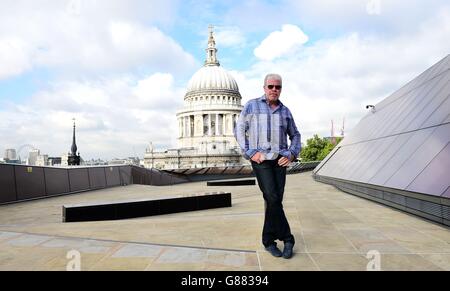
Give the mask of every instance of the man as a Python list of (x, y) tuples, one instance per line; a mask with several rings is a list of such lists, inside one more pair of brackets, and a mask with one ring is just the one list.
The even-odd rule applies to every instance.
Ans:
[[(268, 74), (264, 80), (264, 95), (259, 98), (253, 99), (246, 103), (241, 113), (236, 126), (235, 135), (245, 158), (250, 160), (265, 202), (265, 216), (262, 237), (262, 242), (265, 248), (274, 256), (288, 259), (292, 257), (295, 240), (284, 212), (282, 203), (286, 178), (286, 167), (297, 158), (301, 149), (301, 136), (296, 126), (290, 110), (279, 101), (280, 94), (282, 89), (282, 77), (277, 74)], [(284, 241), (283, 253), (278, 249), (275, 240)], [(290, 146), (287, 145), (287, 134), (290, 138)]]

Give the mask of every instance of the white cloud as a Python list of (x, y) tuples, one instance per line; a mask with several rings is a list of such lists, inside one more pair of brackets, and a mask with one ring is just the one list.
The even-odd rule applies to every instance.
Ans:
[(283, 77), (282, 101), (291, 109), (303, 135), (303, 141), (317, 133), (324, 137), (330, 135), (332, 118), (336, 124), (335, 131), (341, 127), (342, 119), (346, 119), (347, 134), (366, 113), (365, 105), (377, 103), (401, 87), (435, 63), (450, 53), (450, 43), (447, 38), (450, 33), (450, 10), (444, 10), (429, 20), (422, 22), (414, 32), (395, 36), (373, 36), (351, 33), (335, 38), (323, 39), (286, 58), (258, 62), (251, 69), (238, 73), (237, 78), (244, 101), (261, 96), (264, 75), (268, 73), (280, 73)]
[(161, 148), (176, 147), (177, 130), (176, 111), (182, 106), (184, 89), (174, 86), (174, 77), (170, 74), (157, 73), (141, 79), (128, 76), (119, 78), (96, 81), (66, 81), (53, 84), (49, 90), (38, 92), (27, 104), (17, 105), (10, 105), (4, 111), (0, 111), (0, 135), (2, 139), (1, 147), (8, 148), (16, 148), (25, 143), (29, 143), (40, 149), (44, 153), (57, 156), (69, 150), (71, 143), (71, 131), (72, 117), (77, 119), (77, 142), (79, 150), (84, 158), (110, 158), (137, 155), (142, 157), (149, 140)]
[[(153, 9), (162, 8), (162, 15), (166, 5), (156, 3), (152, 6), (144, 1), (137, 0), (127, 5), (120, 1), (89, 1), (73, 0), (69, 2), (37, 1), (30, 3), (19, 1), (1, 5), (0, 14), (0, 60), (2, 65), (0, 69), (0, 80), (17, 75), (37, 67), (52, 68), (60, 69), (60, 74), (74, 72), (81, 75), (94, 74), (110, 74), (138, 71), (154, 72), (163, 70), (175, 73), (181, 71), (190, 71), (195, 65), (195, 59), (189, 54), (175, 41), (152, 24), (163, 16), (156, 13)], [(149, 18), (143, 23), (140, 8), (154, 8), (149, 11)]]
[(139, 107), (144, 108), (157, 108), (158, 112), (160, 109), (162, 112), (169, 111), (173, 113), (176, 110), (181, 108), (185, 91), (184, 87), (175, 89), (173, 76), (170, 74), (157, 73), (139, 81), (133, 89), (134, 96), (137, 96)]
[(173, 39), (155, 25), (170, 22), (174, 20), (174, 1), (149, 1), (137, 0), (126, 2), (117, 0), (97, 1), (72, 0), (68, 1), (18, 1), (0, 5), (0, 81), (39, 68), (47, 69), (55, 78), (40, 77), (37, 91), (17, 105), (14, 99), (1, 99), (0, 116), (0, 135), (1, 139), (0, 152), (5, 148), (18, 147), (25, 143), (31, 143), (46, 153), (57, 156), (69, 149), (71, 142), (71, 118), (77, 118), (79, 149), (84, 157), (98, 157), (109, 158), (137, 154), (141, 157), (149, 140), (163, 148), (176, 146), (177, 123), (175, 113), (182, 103), (185, 88), (176, 88), (175, 81), (197, 67), (196, 60)]
[(448, 7), (448, 1), (440, 0), (431, 0), (427, 1), (419, 0), (341, 0), (337, 1), (331, 0), (318, 0), (314, 1), (304, 0), (287, 0), (285, 4), (289, 9), (289, 17), (301, 19), (302, 26), (320, 33), (328, 35), (332, 33), (347, 31), (358, 32), (362, 34), (370, 34), (375, 32), (379, 32), (385, 35), (387, 34), (396, 35), (403, 33), (411, 32), (417, 29), (417, 24), (433, 17), (439, 11)]
[[(225, 23), (231, 24), (239, 27), (246, 33), (248, 40), (251, 33), (259, 34), (277, 30), (284, 23), (294, 24), (303, 28), (312, 39), (333, 37), (352, 32), (356, 32), (364, 35), (375, 34), (396, 36), (400, 34), (415, 32), (419, 24), (435, 16), (437, 12), (449, 7), (447, 0), (347, 0), (283, 0), (281, 1), (243, 1), (233, 2), (228, 9), (220, 10), (212, 19), (223, 19)], [(367, 7), (370, 2), (380, 2), (380, 14), (375, 13), (369, 14)]]
[[(142, 156), (148, 141), (152, 141), (161, 149), (176, 146), (177, 126), (175, 112), (182, 106), (185, 84), (177, 85), (180, 81), (179, 72), (197, 67), (192, 57), (175, 41), (154, 25), (143, 25), (147, 12), (160, 21), (171, 17), (159, 15), (152, 9), (132, 9), (133, 5), (118, 1), (81, 1), (81, 6), (66, 10), (66, 2), (42, 1), (15, 1), (9, 6), (1, 5), (0, 14), (0, 79), (17, 75), (37, 67), (47, 67), (82, 72), (84, 76), (69, 79), (59, 78), (21, 104), (3, 106), (0, 110), (0, 154), (4, 149), (30, 143), (51, 155), (58, 155), (69, 150), (71, 142), (71, 118), (77, 118), (78, 145), (83, 157), (113, 158), (136, 154)], [(300, 21), (327, 28), (341, 25), (348, 28), (346, 33), (317, 40), (307, 46), (302, 46), (308, 39), (299, 27), (290, 25), (269, 35), (267, 31), (277, 29), (282, 21), (293, 23), (291, 13), (289, 19), (273, 19), (275, 5), (260, 8), (264, 15), (253, 13), (246, 18), (232, 18), (237, 23), (259, 21), (257, 26), (223, 26), (222, 36), (216, 35), (219, 45), (235, 47), (249, 35), (242, 32), (251, 30), (268, 35), (254, 53), (261, 59), (249, 69), (231, 72), (238, 82), (244, 101), (263, 95), (262, 84), (265, 73), (278, 72), (284, 77), (282, 100), (292, 111), (305, 141), (315, 133), (329, 135), (331, 118), (339, 128), (345, 115), (347, 131), (351, 129), (366, 112), (364, 105), (381, 100), (450, 52), (450, 9), (433, 9), (433, 15), (425, 14), (418, 18), (401, 13), (400, 2), (405, 5), (405, 11), (424, 9), (425, 2), (416, 8), (397, 0), (382, 1), (381, 16), (370, 16), (365, 13), (366, 1), (348, 9), (343, 3), (355, 3), (350, 0), (329, 6), (330, 1), (318, 0), (315, 10), (310, 6), (298, 6), (298, 11), (287, 5), (279, 8), (296, 13), (313, 9), (315, 13), (305, 13)], [(360, 24), (367, 25), (366, 17), (377, 17), (378, 29), (395, 24), (389, 33), (367, 34), (353, 28)], [(243, 4), (251, 8), (261, 2), (251, 1)], [(142, 73), (141, 67), (152, 68), (152, 73)], [(397, 28), (410, 25), (405, 31)], [(394, 3), (398, 9), (392, 10)]]
[(29, 70), (32, 66), (30, 57), (32, 53), (27, 43), (23, 40), (19, 38), (15, 37), (0, 37), (0, 80), (5, 79), (5, 78), (18, 75), (25, 71)]
[(273, 32), (268, 35), (254, 51), (255, 56), (260, 59), (269, 61), (287, 54), (291, 54), (295, 52), (299, 46), (305, 44), (308, 40), (308, 36), (298, 27), (294, 25), (287, 24), (282, 26), (282, 30)]
[(215, 36), (216, 40), (220, 40), (220, 46), (227, 47), (244, 47), (246, 43), (246, 39), (243, 33), (239, 27), (233, 26), (221, 26), (215, 28)]

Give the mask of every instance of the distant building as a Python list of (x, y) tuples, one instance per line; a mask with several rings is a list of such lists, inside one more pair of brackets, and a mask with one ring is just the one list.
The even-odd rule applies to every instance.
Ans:
[(110, 165), (133, 165), (140, 166), (140, 159), (137, 157), (127, 157), (129, 158), (119, 159), (113, 159), (106, 164)]
[(92, 160), (85, 161), (83, 162), (82, 160), (82, 164), (88, 166), (93, 166), (104, 165), (108, 165), (108, 162), (100, 159), (90, 159)]
[(19, 158), (18, 160), (16, 149), (6, 149), (4, 154), (4, 158), (0, 161), (3, 163), (6, 163), (21, 164), (21, 162)]
[(60, 166), (62, 162), (62, 158), (60, 157), (48, 157), (48, 165), (51, 166)]
[(221, 67), (217, 57), (217, 51), (213, 34), (212, 27), (210, 27), (206, 59), (203, 67), (194, 74), (188, 84), (186, 93), (184, 97), (185, 106), (177, 112), (178, 126), (178, 148), (161, 151), (155, 151), (151, 142), (144, 155), (144, 166), (150, 168), (170, 169), (240, 165), (245, 162), (234, 136), (234, 129), (239, 115), (242, 109), (240, 92), (236, 81), (228, 72)]
[(69, 165), (68, 163), (69, 153), (64, 153), (66, 154), (62, 154), (61, 157), (61, 164), (59, 164), (63, 167), (67, 167)]
[(48, 155), (38, 155), (38, 157), (37, 157), (35, 165), (38, 166), (46, 166), (50, 165), (48, 163)]
[(16, 160), (17, 158), (16, 149), (6, 149), (4, 154), (4, 158), (5, 162), (7, 160)]
[(27, 163), (29, 165), (36, 165), (37, 160), (39, 155), (40, 155), (40, 150), (38, 149), (31, 149), (28, 156)]

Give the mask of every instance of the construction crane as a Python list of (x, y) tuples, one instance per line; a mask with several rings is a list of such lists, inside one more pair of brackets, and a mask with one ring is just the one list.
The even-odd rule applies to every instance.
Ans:
[(344, 131), (345, 125), (345, 116), (343, 119), (341, 131), (341, 136), (344, 137), (344, 135), (345, 129)]

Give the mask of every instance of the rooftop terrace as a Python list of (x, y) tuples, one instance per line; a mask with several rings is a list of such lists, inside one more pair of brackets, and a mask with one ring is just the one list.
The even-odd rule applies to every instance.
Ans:
[[(266, 252), (260, 242), (260, 234), (262, 229), (264, 204), (258, 186), (207, 187), (205, 181), (166, 186), (129, 185), (69, 195), (0, 206), (0, 270), (65, 270), (68, 263), (67, 252), (76, 249), (81, 255), (81, 270), (319, 270), (366, 270), (369, 262), (366, 256), (371, 249), (381, 253), (381, 270), (450, 270), (450, 233), (449, 228), (403, 212), (342, 192), (331, 186), (314, 181), (309, 173), (287, 175), (284, 207), (297, 243), (294, 248), (295, 253), (292, 259), (275, 258)], [(152, 199), (177, 194), (203, 193), (213, 191), (232, 192), (232, 207), (123, 220), (92, 222), (62, 223), (62, 205), (71, 204), (139, 199)]]

